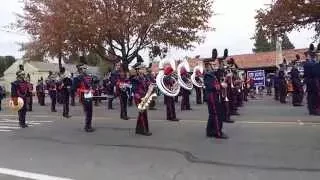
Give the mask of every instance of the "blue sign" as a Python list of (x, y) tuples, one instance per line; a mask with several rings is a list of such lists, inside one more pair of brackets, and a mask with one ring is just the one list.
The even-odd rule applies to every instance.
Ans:
[(265, 71), (263, 70), (256, 70), (254, 71), (248, 71), (247, 73), (248, 77), (247, 75), (248, 78), (253, 78), (254, 82), (254, 86), (257, 87), (265, 86)]

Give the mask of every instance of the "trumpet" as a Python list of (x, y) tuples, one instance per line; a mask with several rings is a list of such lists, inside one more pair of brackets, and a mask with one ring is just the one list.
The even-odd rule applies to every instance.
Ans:
[(153, 83), (149, 85), (148, 90), (146, 94), (141, 100), (141, 101), (138, 105), (139, 112), (140, 111), (145, 111), (149, 106), (149, 105), (154, 98), (157, 97), (157, 93), (155, 92), (154, 91), (156, 86), (157, 85)]

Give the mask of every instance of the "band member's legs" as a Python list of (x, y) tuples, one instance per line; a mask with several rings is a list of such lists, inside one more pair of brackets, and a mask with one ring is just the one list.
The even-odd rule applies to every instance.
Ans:
[(182, 95), (181, 106), (181, 110), (191, 110), (190, 105), (189, 96), (189, 92), (186, 91), (188, 90), (182, 90)]
[(275, 100), (279, 100), (279, 88), (274, 88), (275, 94)]
[(120, 118), (126, 120), (128, 120), (127, 113), (127, 101), (128, 97), (124, 95), (121, 95), (120, 98), (120, 112), (121, 110), (120, 114)]
[(93, 128), (92, 130), (92, 116), (93, 104), (92, 100), (86, 100), (88, 99), (84, 100), (83, 105), (84, 105), (85, 115), (86, 116), (85, 119), (85, 131), (90, 132), (92, 132)]
[(40, 95), (41, 97), (40, 93), (37, 93), (38, 104), (41, 105), (41, 98)]
[(71, 106), (75, 106), (75, 93), (73, 92), (71, 92)]
[(201, 88), (197, 87), (195, 87), (196, 93), (196, 103), (198, 104), (202, 104), (201, 92)]
[(179, 99), (179, 98), (178, 94), (176, 97), (175, 95), (175, 103), (177, 103)]
[(128, 106), (132, 107), (131, 106), (133, 105), (133, 97), (134, 96), (130, 95), (128, 101)]
[(63, 101), (63, 116), (69, 118), (69, 94), (64, 94)]
[(25, 103), (23, 106), (18, 112), (19, 119), (19, 123), (20, 127), (24, 128), (27, 127), (25, 118), (26, 118), (27, 109), (27, 105)]
[(203, 102), (207, 102), (206, 91), (205, 93), (205, 88), (203, 88)]
[(113, 104), (112, 106), (113, 100), (113, 98), (109, 98), (108, 101), (108, 109), (113, 109)]
[(33, 95), (31, 94), (29, 98), (29, 103), (28, 101), (29, 105), (28, 111), (32, 111), (33, 107)]
[(176, 117), (175, 106), (174, 97), (172, 97), (166, 96), (166, 104), (167, 116), (167, 120), (169, 120), (173, 121), (178, 120)]
[(40, 100), (41, 104), (39, 105), (44, 106), (45, 106), (45, 93), (41, 93), (40, 96)]
[(279, 93), (280, 98), (280, 102), (282, 103), (286, 103), (287, 92), (284, 90), (280, 90), (280, 95)]
[(56, 92), (57, 91), (52, 91), (50, 92), (51, 104), (51, 110), (52, 112), (56, 112), (56, 103), (57, 99), (55, 98), (57, 98), (56, 95), (57, 95)]
[(190, 103), (190, 95), (187, 93), (185, 98), (186, 102), (186, 110), (191, 110)]
[(147, 112), (148, 111), (142, 111), (144, 112), (139, 112), (138, 118), (137, 119), (136, 130), (136, 134), (140, 134), (148, 136), (152, 135), (151, 134), (149, 131), (148, 121)]
[(209, 115), (207, 124), (206, 133), (208, 137), (217, 136), (221, 136), (220, 122), (219, 121), (217, 112), (215, 99), (214, 94), (210, 93), (208, 96), (207, 102)]

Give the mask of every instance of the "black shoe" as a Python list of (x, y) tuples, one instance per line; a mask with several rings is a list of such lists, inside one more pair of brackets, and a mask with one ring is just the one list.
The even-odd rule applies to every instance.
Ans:
[(136, 134), (138, 134), (146, 136), (151, 136), (153, 134), (149, 132), (137, 132), (136, 130)]
[(209, 138), (211, 138), (215, 136), (212, 134), (209, 134), (205, 135)]
[(23, 124), (19, 126), (22, 128), (27, 128), (29, 126), (27, 124)]
[(299, 104), (293, 104), (294, 107), (300, 107), (305, 105)]
[(55, 110), (51, 110), (51, 112), (58, 112)]
[(94, 128), (84, 128), (85, 131), (89, 133), (92, 132), (96, 131), (95, 130)]
[(177, 122), (181, 119), (176, 119), (178, 118), (174, 119), (166, 119), (169, 121)]
[(226, 120), (222, 122), (229, 123), (236, 123), (234, 121), (230, 120)]
[(230, 114), (233, 116), (237, 116), (241, 115), (237, 112), (235, 112)]
[(222, 133), (220, 134), (222, 135), (214, 135), (214, 138), (219, 139), (228, 139), (229, 138), (226, 134)]
[(69, 115), (63, 115), (63, 117), (67, 118), (71, 118), (73, 116)]
[(121, 119), (125, 120), (129, 120), (131, 118), (127, 117), (122, 117)]

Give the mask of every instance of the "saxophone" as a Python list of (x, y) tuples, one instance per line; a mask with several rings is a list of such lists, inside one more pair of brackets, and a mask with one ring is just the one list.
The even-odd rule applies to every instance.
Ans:
[(138, 105), (139, 112), (140, 111), (144, 111), (148, 108), (151, 101), (156, 97), (157, 97), (157, 95), (155, 91), (154, 93), (156, 85), (157, 84), (150, 84), (148, 88), (148, 90), (146, 94), (141, 100), (141, 101)]

